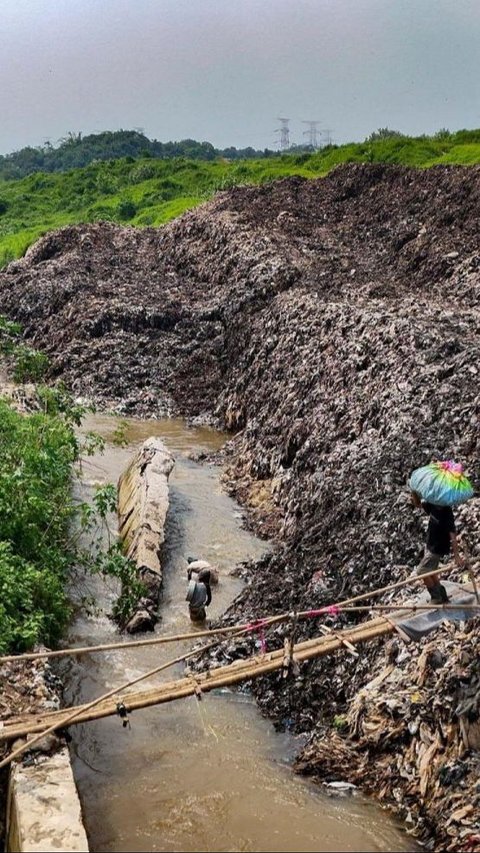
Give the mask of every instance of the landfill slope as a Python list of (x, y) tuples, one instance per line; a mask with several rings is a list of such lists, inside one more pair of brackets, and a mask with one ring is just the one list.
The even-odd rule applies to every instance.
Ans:
[[(318, 606), (405, 577), (416, 562), (424, 536), (424, 521), (410, 506), (404, 485), (410, 470), (434, 457), (461, 459), (479, 491), (480, 256), (479, 251), (480, 168), (438, 167), (424, 171), (381, 165), (349, 165), (315, 182), (292, 178), (259, 187), (240, 187), (229, 191), (160, 230), (124, 228), (108, 223), (70, 227), (47, 236), (0, 274), (0, 311), (20, 321), (30, 341), (51, 356), (51, 378), (62, 377), (77, 395), (92, 397), (116, 411), (140, 416), (180, 413), (221, 424), (236, 434), (226, 451), (228, 489), (249, 506), (252, 525), (278, 541), (274, 552), (244, 571), (250, 583), (227, 618)], [(303, 668), (300, 681), (267, 678), (255, 689), (261, 706), (280, 725), (315, 732), (347, 713), (353, 698), (384, 659), (382, 643), (355, 659), (344, 654)], [(476, 562), (480, 557), (480, 508), (477, 498), (456, 513), (459, 529)], [(399, 772), (397, 788), (387, 798), (401, 806), (408, 782)], [(453, 662), (462, 650), (462, 633), (457, 629), (448, 648)], [(431, 820), (425, 830), (447, 839), (446, 819), (435, 829)], [(478, 676), (475, 661), (461, 685), (465, 690)], [(473, 762), (461, 778), (460, 794), (473, 778)], [(429, 809), (429, 788), (411, 819)], [(299, 628), (300, 637), (315, 633), (314, 621)], [(460, 745), (460, 728), (453, 709), (451, 722)], [(320, 776), (321, 764), (314, 764), (315, 736), (309, 761)], [(387, 738), (383, 755), (394, 763)], [(404, 726), (403, 747), (409, 747), (408, 728)]]

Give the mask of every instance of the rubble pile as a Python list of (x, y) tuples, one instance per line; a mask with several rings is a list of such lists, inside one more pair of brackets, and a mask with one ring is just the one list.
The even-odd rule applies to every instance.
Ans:
[(395, 809), (417, 835), (432, 849), (434, 837), (436, 850), (480, 850), (480, 650), (479, 621), (466, 623), (462, 631), (448, 625), (423, 644), (407, 646), (392, 640), (373, 671), (373, 676), (356, 695), (346, 716), (337, 718), (337, 729), (318, 728), (312, 735), (296, 762), (297, 771), (315, 775), (327, 782), (345, 780), (375, 794)]
[[(424, 520), (412, 510), (405, 486), (410, 470), (436, 457), (461, 460), (478, 491), (479, 479), (480, 262), (479, 257), (480, 168), (438, 167), (424, 171), (373, 164), (342, 166), (324, 179), (309, 181), (294, 177), (262, 187), (236, 187), (160, 230), (124, 228), (108, 223), (70, 227), (45, 237), (0, 274), (0, 311), (21, 322), (31, 343), (50, 354), (52, 377), (61, 376), (77, 395), (92, 397), (115, 411), (138, 416), (178, 413), (226, 427), (235, 434), (224, 452), (227, 488), (249, 507), (256, 530), (277, 539), (278, 547), (248, 570), (248, 587), (225, 620), (321, 606), (406, 576), (416, 563), (424, 538)], [(376, 643), (355, 660), (344, 654), (302, 668), (301, 681), (287, 684), (272, 676), (254, 688), (262, 706), (280, 725), (306, 731), (342, 715), (376, 666), (384, 645)], [(477, 566), (480, 559), (480, 502), (476, 499), (457, 512), (458, 529)], [(299, 639), (313, 634), (317, 625), (313, 619), (299, 626)], [(451, 638), (460, 655), (462, 638)]]

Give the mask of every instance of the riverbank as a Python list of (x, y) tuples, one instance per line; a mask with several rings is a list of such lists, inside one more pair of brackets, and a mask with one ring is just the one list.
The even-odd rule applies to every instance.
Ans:
[[(60, 708), (59, 682), (49, 667), (45, 667), (45, 662), (19, 662), (0, 665), (0, 715), (3, 720), (21, 713), (33, 713), (50, 708)], [(3, 849), (6, 827), (5, 821), (8, 784), (10, 768), (0, 769), (0, 849)], [(36, 752), (37, 756), (42, 752), (50, 752), (58, 748), (62, 743), (57, 737), (53, 737)], [(0, 759), (3, 759), (9, 750), (9, 744), (0, 746)]]
[[(62, 376), (77, 395), (91, 396), (120, 413), (155, 416), (177, 412), (224, 426), (236, 434), (225, 451), (229, 490), (251, 506), (255, 529), (276, 535), (279, 548), (250, 567), (247, 590), (227, 619), (318, 606), (404, 577), (416, 562), (424, 534), (421, 519), (412, 512), (404, 487), (409, 471), (434, 456), (460, 458), (479, 489), (478, 376), (480, 340), (478, 251), (479, 168), (436, 168), (423, 172), (393, 166), (344, 166), (320, 181), (285, 180), (258, 188), (238, 187), (159, 231), (123, 229), (110, 224), (68, 228), (44, 238), (0, 275), (0, 308), (21, 321), (30, 340), (52, 357), (51, 376)], [(376, 645), (355, 662), (338, 655), (327, 665), (309, 664), (298, 689), (269, 678), (255, 691), (260, 704), (277, 725), (308, 733), (347, 715), (351, 701), (384, 662), (385, 647)], [(476, 499), (457, 513), (459, 531), (478, 569), (480, 508)], [(427, 830), (444, 844), (437, 800), (420, 804), (430, 815)], [(393, 800), (406, 796), (410, 782), (400, 774)], [(406, 755), (411, 742), (406, 724), (396, 750)], [(463, 687), (476, 691), (475, 661)], [(302, 627), (301, 638), (314, 632), (314, 624)], [(458, 633), (454, 655), (461, 655), (462, 640)], [(451, 782), (461, 797), (461, 782)], [(438, 680), (439, 702), (445, 689)]]

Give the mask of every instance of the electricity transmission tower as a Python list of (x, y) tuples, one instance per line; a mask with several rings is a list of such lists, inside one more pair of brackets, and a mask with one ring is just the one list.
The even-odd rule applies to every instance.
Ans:
[(282, 118), (278, 117), (277, 120), (281, 123), (281, 127), (274, 132), (280, 134), (279, 144), (280, 150), (286, 150), (290, 147), (289, 126), (290, 118)]
[(317, 150), (320, 146), (319, 139), (319, 133), (318, 126), (320, 122), (315, 120), (316, 121), (302, 121), (302, 123), (308, 125), (308, 129), (302, 133), (303, 135), (308, 137), (308, 145)]
[(333, 133), (332, 129), (324, 129), (321, 131), (325, 136), (324, 145), (327, 146), (332, 144), (333, 142), (332, 131)]

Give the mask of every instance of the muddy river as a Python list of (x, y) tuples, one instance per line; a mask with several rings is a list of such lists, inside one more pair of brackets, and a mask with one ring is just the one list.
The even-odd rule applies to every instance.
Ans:
[[(91, 850), (98, 851), (400, 851), (416, 849), (415, 844), (384, 810), (359, 794), (339, 795), (292, 774), (290, 765), (300, 739), (276, 732), (247, 695), (227, 690), (206, 695), (200, 703), (195, 697), (132, 713), (131, 728), (123, 728), (120, 718), (109, 718), (73, 727), (72, 758)], [(91, 416), (84, 427), (101, 433), (107, 441), (105, 453), (88, 458), (83, 468), (82, 492), (88, 497), (96, 483), (116, 482), (136, 446), (151, 434), (161, 436), (177, 460), (170, 478), (171, 503), (167, 523), (164, 587), (157, 633), (178, 633), (192, 630), (185, 599), (187, 555), (204, 558), (219, 568), (220, 582), (214, 589), (209, 615), (216, 618), (242, 589), (242, 582), (229, 572), (242, 559), (259, 556), (267, 546), (242, 528), (242, 510), (220, 489), (218, 468), (193, 462), (186, 456), (191, 450), (218, 448), (226, 438), (210, 429), (188, 429), (182, 421), (144, 422), (128, 420), (128, 447), (117, 447), (111, 440), (119, 421), (109, 416)], [(68, 666), (69, 702), (84, 702), (190, 648), (186, 642), (82, 657)], [(116, 591), (100, 581), (88, 581), (88, 593), (94, 595), (98, 609), (76, 618), (68, 637), (71, 644), (94, 644), (116, 640), (115, 628), (107, 615)], [(183, 673), (183, 664), (156, 677), (168, 680)], [(72, 588), (73, 599), (86, 593), (77, 581)], [(152, 678), (140, 688), (152, 687)]]

